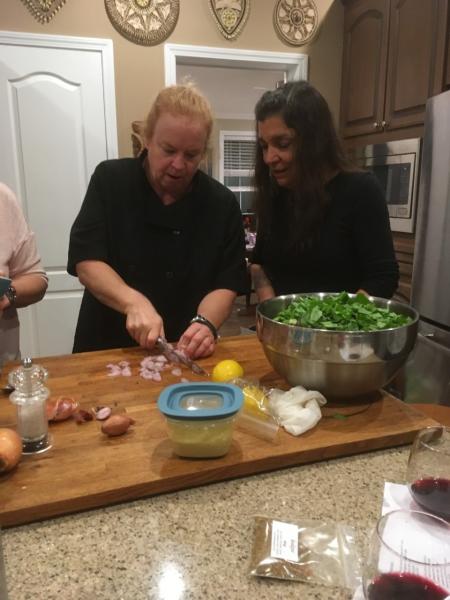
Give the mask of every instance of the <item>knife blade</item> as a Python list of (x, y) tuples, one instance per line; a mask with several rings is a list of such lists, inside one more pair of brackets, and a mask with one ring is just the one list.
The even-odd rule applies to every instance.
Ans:
[(183, 352), (175, 350), (164, 338), (158, 337), (156, 344), (156, 348), (162, 352), (166, 357), (169, 361), (176, 363), (180, 363), (190, 368), (193, 373), (206, 376), (209, 376), (209, 373), (203, 368), (183, 353)]

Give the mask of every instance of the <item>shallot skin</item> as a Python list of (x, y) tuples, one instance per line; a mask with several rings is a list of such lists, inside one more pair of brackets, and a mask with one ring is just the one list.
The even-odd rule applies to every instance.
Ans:
[(74, 413), (79, 409), (79, 403), (70, 396), (60, 396), (51, 398), (46, 402), (47, 417), (49, 421), (62, 421), (67, 419), (74, 415)]
[(102, 423), (101, 431), (105, 434), (109, 436), (118, 436), (126, 433), (129, 428), (135, 421), (131, 418), (126, 415), (119, 414), (121, 415), (114, 415), (110, 416), (107, 420)]
[(92, 421), (94, 417), (93, 417), (92, 413), (88, 411), (83, 409), (78, 409), (73, 415), (74, 418), (77, 424), (81, 424), (90, 421)]

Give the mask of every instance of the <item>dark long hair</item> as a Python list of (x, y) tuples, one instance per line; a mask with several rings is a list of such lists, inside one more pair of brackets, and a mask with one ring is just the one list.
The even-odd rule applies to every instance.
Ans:
[[(325, 187), (326, 183), (326, 176), (337, 171), (349, 171), (354, 170), (346, 158), (335, 128), (329, 107), (322, 95), (306, 81), (288, 82), (278, 89), (265, 92), (256, 105), (255, 110), (256, 124), (274, 115), (279, 115), (284, 121), (287, 127), (296, 130), (294, 156), (296, 177), (294, 190), (286, 191), (289, 199), (289, 229), (286, 233), (286, 245), (293, 248), (306, 245), (316, 234), (325, 214), (328, 199)], [(262, 148), (257, 143), (255, 162), (255, 179), (256, 195), (255, 204), (258, 221), (258, 231), (265, 235), (269, 234), (276, 215), (277, 198), (281, 190), (277, 183), (271, 178), (268, 166), (264, 163)]]

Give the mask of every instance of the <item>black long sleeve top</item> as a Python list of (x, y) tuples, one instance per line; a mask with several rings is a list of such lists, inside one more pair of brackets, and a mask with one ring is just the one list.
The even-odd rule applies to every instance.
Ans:
[[(171, 341), (177, 340), (196, 314), (199, 303), (209, 292), (218, 289), (228, 289), (243, 293), (247, 285), (244, 233), (240, 209), (235, 197), (226, 187), (200, 171), (195, 175), (190, 189), (183, 198), (167, 206), (162, 203), (148, 182), (140, 159), (120, 159), (101, 162), (93, 174), (81, 209), (72, 227), (69, 247), (68, 272), (76, 276), (76, 264), (84, 260), (103, 261), (113, 268), (128, 285), (145, 295), (163, 318), (166, 337)], [(83, 296), (75, 335), (74, 352), (87, 351), (136, 345), (126, 330), (126, 316), (102, 304), (86, 289)]]
[(290, 219), (289, 200), (282, 191), (275, 200), (276, 216), (271, 231), (266, 234), (259, 232), (251, 259), (252, 263), (260, 264), (273, 285), (276, 295), (311, 292), (335, 292), (346, 291), (352, 293), (359, 289), (363, 289), (373, 296), (391, 297), (398, 286), (399, 271), (394, 251), (387, 207), (382, 190), (374, 175), (366, 172), (340, 172), (327, 185), (329, 200), (325, 216), (317, 236), (308, 244), (296, 251), (287, 249), (285, 241)]

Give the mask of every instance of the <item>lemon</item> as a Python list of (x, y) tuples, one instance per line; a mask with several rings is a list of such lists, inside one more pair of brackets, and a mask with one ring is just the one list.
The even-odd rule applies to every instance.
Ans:
[(226, 359), (228, 360), (223, 360), (216, 364), (212, 372), (212, 380), (216, 382), (225, 382), (237, 378), (242, 377), (244, 371), (241, 365), (237, 361), (230, 359)]
[(262, 390), (256, 386), (251, 385), (243, 387), (244, 398), (244, 402), (245, 410), (249, 412), (253, 413), (257, 415), (264, 411), (265, 406), (267, 398)]

